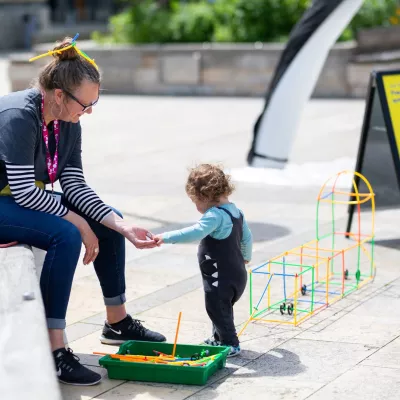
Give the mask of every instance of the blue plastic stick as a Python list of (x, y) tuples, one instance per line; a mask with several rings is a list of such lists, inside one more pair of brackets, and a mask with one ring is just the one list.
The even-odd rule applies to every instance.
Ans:
[(321, 304), (325, 305), (327, 303), (323, 302), (320, 302), (308, 300), (301, 300), (299, 299), (296, 301), (301, 302), (312, 303), (317, 304)]
[(78, 39), (79, 35), (79, 33), (77, 33), (73, 39), (72, 42), (73, 43)]
[(251, 271), (254, 272), (261, 268), (269, 263), (269, 261), (265, 262), (267, 263), (262, 264)]
[(329, 193), (321, 197), (321, 199), (324, 199), (332, 195), (334, 193), (332, 192)]
[[(314, 290), (314, 292), (326, 293), (326, 291), (322, 290)], [(338, 295), (342, 293), (338, 292), (328, 292), (328, 294), (334, 294)]]
[(255, 307), (257, 310), (267, 290), (273, 275), (271, 275), (264, 290), (260, 299), (256, 307)]

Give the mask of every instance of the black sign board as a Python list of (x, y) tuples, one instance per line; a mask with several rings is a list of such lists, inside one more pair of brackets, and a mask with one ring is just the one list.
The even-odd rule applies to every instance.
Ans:
[[(375, 194), (376, 208), (383, 209), (396, 208), (400, 206), (400, 101), (400, 70), (396, 71), (387, 71), (371, 72), (360, 142), (355, 171), (363, 175), (370, 183)], [(357, 176), (353, 177), (360, 192), (368, 194), (368, 189), (362, 180)], [(349, 209), (348, 223), (346, 232), (350, 232), (354, 213), (356, 205), (350, 204)], [(370, 207), (370, 202), (366, 202), (363, 206)]]

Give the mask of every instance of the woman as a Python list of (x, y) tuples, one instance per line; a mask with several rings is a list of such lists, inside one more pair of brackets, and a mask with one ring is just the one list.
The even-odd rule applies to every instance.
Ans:
[[(100, 76), (94, 61), (84, 57), (72, 44), (72, 39), (68, 38), (55, 49), (54, 59), (41, 71), (36, 87), (24, 91), (12, 93), (0, 99), (0, 244), (15, 241), (33, 246), (47, 251), (40, 281), (51, 345), (59, 380), (68, 384), (91, 385), (100, 381), (100, 375), (84, 367), (70, 349), (65, 349), (63, 338), (66, 312), (73, 278), (80, 254), (82, 241), (85, 247), (84, 265), (93, 262), (103, 293), (107, 317), (100, 340), (107, 344), (120, 344), (127, 340), (165, 341), (165, 337), (159, 333), (150, 331), (125, 312), (125, 237), (138, 249), (151, 248), (157, 246), (150, 233), (144, 229), (124, 223), (120, 213), (104, 204), (96, 194), (86, 185), (82, 169), (80, 116), (90, 114), (99, 97)], [(44, 190), (46, 185), (59, 179), (63, 195)]]

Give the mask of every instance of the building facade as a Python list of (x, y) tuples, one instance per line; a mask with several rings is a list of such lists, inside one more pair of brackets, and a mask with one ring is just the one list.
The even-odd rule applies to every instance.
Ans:
[(89, 38), (92, 30), (105, 30), (110, 16), (118, 12), (121, 8), (121, 3), (117, 0), (0, 0), (0, 34), (2, 39), (0, 43), (0, 51), (30, 49), (35, 42), (52, 41), (68, 35), (73, 35), (77, 32), (81, 32), (81, 38)]

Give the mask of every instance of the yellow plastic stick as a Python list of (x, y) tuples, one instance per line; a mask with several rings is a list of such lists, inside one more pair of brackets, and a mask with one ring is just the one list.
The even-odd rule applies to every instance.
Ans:
[(52, 55), (57, 53), (58, 54), (62, 53), (62, 52), (67, 50), (73, 47), (74, 47), (74, 45), (70, 45), (66, 47), (58, 50), (50, 50), (46, 53), (44, 53), (33, 58), (29, 59), (29, 62), (32, 62), (38, 59), (48, 56), (52, 56)]
[(32, 62), (44, 57), (49, 56), (51, 56), (55, 54), (60, 54), (65, 51), (73, 47), (74, 47), (78, 54), (98, 69), (98, 67), (94, 60), (90, 58), (87, 54), (82, 51), (77, 47), (75, 42), (72, 43), (72, 44), (63, 48), (56, 50), (50, 50), (47, 52), (29, 59), (29, 62)]

